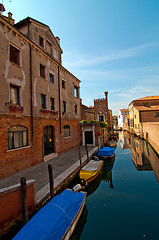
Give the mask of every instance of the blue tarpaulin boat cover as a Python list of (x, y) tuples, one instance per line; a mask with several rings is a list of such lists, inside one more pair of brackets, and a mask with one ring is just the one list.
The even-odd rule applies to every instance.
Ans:
[(104, 147), (101, 149), (99, 149), (98, 154), (98, 156), (112, 156), (115, 152), (115, 148), (114, 147), (110, 148), (112, 147)]
[(72, 222), (78, 211), (79, 210), (85, 196), (85, 193), (79, 192), (73, 192), (69, 190), (64, 190), (62, 193), (54, 197), (50, 202), (37, 212), (34, 216), (20, 231), (13, 239), (14, 240), (58, 240), (62, 238), (65, 233)]

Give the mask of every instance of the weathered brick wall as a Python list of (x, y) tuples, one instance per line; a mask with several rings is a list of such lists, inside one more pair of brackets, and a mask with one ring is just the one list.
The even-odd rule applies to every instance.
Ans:
[[(1, 215), (0, 220), (0, 228), (6, 227), (10, 221), (22, 216), (22, 208), (21, 195), (21, 191), (20, 184), (18, 184), (7, 188), (1, 189), (0, 192), (0, 211)], [(27, 182), (27, 202), (28, 210), (33, 210), (33, 209), (35, 206), (35, 180), (32, 180)]]
[[(58, 145), (60, 152), (61, 153), (66, 151), (78, 145), (81, 145), (82, 139), (80, 123), (78, 120), (72, 119), (73, 120), (65, 119), (64, 119), (62, 120), (61, 131), (60, 144)], [(69, 125), (70, 127), (70, 137), (68, 137), (64, 138), (63, 126), (65, 125)]]
[[(31, 130), (30, 128), (31, 126), (29, 117), (19, 117), (14, 115), (10, 116), (5, 115), (1, 115), (0, 118), (0, 137), (1, 141), (0, 148), (0, 179), (4, 178), (33, 165), (34, 165), (32, 156), (33, 154), (32, 150), (31, 137), (31, 133), (30, 135)], [(13, 126), (15, 126), (16, 125), (22, 125), (28, 128), (29, 136), (29, 146), (23, 148), (11, 150), (8, 150), (8, 129)]]
[[(7, 115), (1, 115), (0, 120), (0, 137), (1, 141), (0, 148), (0, 179), (2, 179), (39, 163), (43, 162), (44, 154), (44, 126), (53, 126), (53, 130), (54, 152), (59, 154), (68, 150), (76, 146), (81, 144), (81, 131), (80, 124), (79, 120), (65, 118), (61, 119), (61, 134), (60, 131), (60, 127), (59, 120), (53, 117), (34, 117), (33, 124), (33, 142), (31, 136), (32, 136), (31, 127), (31, 121), (30, 117), (25, 117), (14, 115), (9, 116)], [(22, 125), (28, 128), (29, 146), (10, 150), (8, 150), (8, 129), (16, 125)], [(71, 134), (70, 137), (64, 138), (63, 125), (69, 125)]]

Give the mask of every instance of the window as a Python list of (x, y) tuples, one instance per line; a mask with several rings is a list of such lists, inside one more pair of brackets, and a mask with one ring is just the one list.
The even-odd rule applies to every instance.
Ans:
[(77, 99), (78, 97), (78, 87), (74, 86), (74, 95)]
[(55, 99), (54, 98), (50, 98), (50, 110), (55, 110)]
[(103, 115), (99, 115), (99, 121), (104, 121), (104, 116)]
[(66, 112), (66, 101), (63, 101), (63, 112)]
[(159, 112), (155, 112), (154, 114), (154, 118), (159, 118)]
[(41, 94), (41, 98), (40, 101), (41, 107), (42, 109), (46, 109), (46, 95)]
[(41, 77), (46, 79), (46, 67), (44, 65), (40, 64), (40, 75)]
[(44, 40), (40, 35), (39, 37), (39, 42), (40, 46), (44, 48)]
[(64, 137), (69, 137), (70, 135), (70, 126), (69, 125), (65, 125), (63, 128), (64, 132)]
[(12, 85), (10, 85), (10, 102), (14, 104), (19, 104), (19, 87)]
[(136, 113), (134, 116), (135, 120), (136, 118)]
[(18, 65), (20, 65), (20, 50), (11, 45), (10, 46), (10, 61)]
[(55, 82), (55, 78), (53, 74), (51, 73), (49, 73), (49, 80), (52, 84), (53, 83)]
[(28, 146), (28, 129), (26, 127), (22, 126), (13, 126), (15, 127), (11, 127), (8, 131), (8, 149), (12, 149)]
[(75, 105), (75, 114), (77, 114), (77, 105)]
[(51, 45), (47, 40), (46, 42), (46, 50), (50, 55), (51, 53)]
[(66, 89), (64, 88), (66, 88), (66, 84), (64, 80), (62, 80), (62, 88)]

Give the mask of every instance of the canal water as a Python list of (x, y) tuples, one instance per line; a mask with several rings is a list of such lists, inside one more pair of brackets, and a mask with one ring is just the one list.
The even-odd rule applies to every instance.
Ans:
[(88, 193), (85, 209), (74, 234), (72, 240), (80, 239), (81, 240), (127, 240), (155, 240), (159, 239), (159, 163), (159, 159), (152, 149), (146, 142), (127, 133), (120, 132), (114, 160), (112, 160), (105, 162), (102, 174), (93, 185)]

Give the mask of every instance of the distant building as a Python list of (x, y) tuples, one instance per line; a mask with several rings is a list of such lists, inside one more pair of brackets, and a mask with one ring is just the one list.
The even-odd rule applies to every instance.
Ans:
[(123, 128), (123, 126), (125, 122), (126, 116), (129, 115), (129, 109), (121, 109), (119, 110), (118, 119), (118, 124), (119, 128)]
[(94, 106), (91, 106), (89, 107), (82, 104), (81, 105), (81, 120), (94, 121), (103, 121), (108, 123), (111, 129), (112, 129), (113, 122), (112, 117), (112, 110), (109, 110), (108, 107), (108, 92), (105, 92), (105, 98), (95, 99), (94, 100)]
[(113, 126), (114, 129), (118, 127), (118, 116), (112, 116)]
[(141, 129), (140, 123), (143, 122), (158, 122), (159, 118), (159, 116), (157, 118), (157, 116), (159, 113), (159, 96), (148, 96), (148, 97), (137, 99), (132, 101), (129, 105), (130, 124), (130, 130), (131, 130), (137, 133), (140, 133)]
[(158, 141), (159, 135), (159, 96), (147, 96), (147, 97), (134, 100), (129, 104), (130, 127), (130, 131), (134, 132), (134, 133), (143, 137), (151, 143), (158, 152), (159, 152), (159, 145)]

